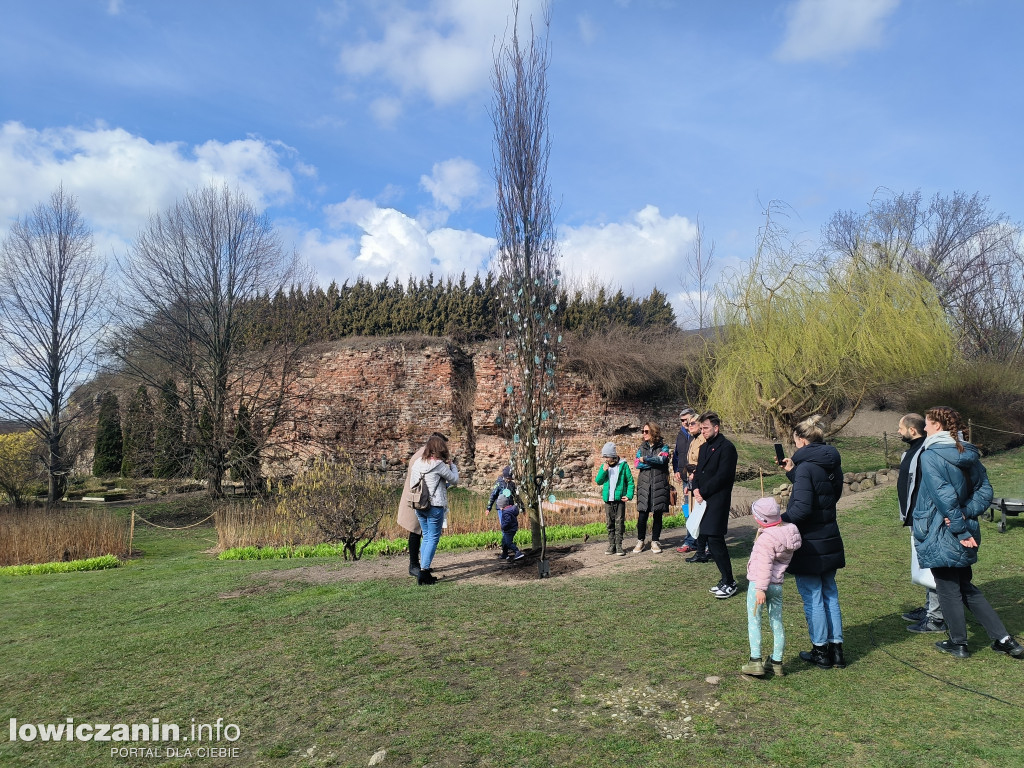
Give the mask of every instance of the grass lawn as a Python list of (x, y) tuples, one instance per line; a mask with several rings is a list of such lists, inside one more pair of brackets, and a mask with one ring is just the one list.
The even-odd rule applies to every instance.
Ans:
[[(687, 564), (675, 553), (663, 553), (652, 569), (608, 577), (570, 576), (505, 586), (459, 583), (417, 589), (411, 579), (311, 584), (295, 581), (270, 584), (270, 571), (320, 563), (338, 569), (352, 567), (338, 561), (218, 561), (203, 552), (217, 541), (212, 527), (173, 532), (136, 528), (136, 546), (145, 556), (111, 571), (0, 578), (0, 766), (192, 765), (365, 766), (374, 752), (386, 748), (385, 766), (866, 766), (920, 768), (1023, 764), (1024, 662), (993, 653), (980, 626), (970, 623), (971, 660), (959, 661), (932, 649), (937, 636), (909, 634), (898, 614), (921, 603), (923, 591), (909, 583), (908, 533), (896, 523), (894, 490), (889, 487), (840, 519), (849, 563), (839, 576), (849, 668), (822, 672), (794, 659), (809, 646), (800, 603), (791, 578), (785, 583), (786, 677), (752, 681), (737, 673), (747, 656), (744, 596), (717, 602), (705, 590), (717, 577), (712, 566)], [(60, 724), (72, 716), (76, 723), (179, 723), (185, 736), (191, 723), (236, 723), (241, 735), (233, 744), (241, 754), (235, 759), (111, 758), (112, 742), (10, 742), (7, 722)], [(1012, 518), (1006, 535), (986, 521), (976, 579), (1011, 631), (1024, 636), (1024, 519)], [(1024, 496), (1024, 451), (986, 460), (997, 495)], [(744, 573), (749, 542), (731, 547), (736, 572)]]

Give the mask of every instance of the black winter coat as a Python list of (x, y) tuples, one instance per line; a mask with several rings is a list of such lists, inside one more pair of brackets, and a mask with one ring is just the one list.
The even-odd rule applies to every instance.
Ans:
[(782, 516), (782, 521), (794, 523), (801, 533), (802, 545), (795, 553), (788, 569), (791, 574), (816, 575), (845, 567), (844, 548), (837, 521), (836, 504), (843, 491), (843, 476), (840, 454), (834, 447), (821, 443), (811, 443), (796, 451), (792, 457), (795, 467), (786, 475), (793, 484), (786, 512)]
[(694, 474), (693, 487), (699, 491), (708, 504), (699, 527), (701, 535), (723, 536), (727, 533), (729, 515), (731, 506), (731, 496), (735, 480), (738, 457), (734, 445), (719, 433), (699, 447), (697, 468)]
[(638, 475), (636, 483), (636, 500), (638, 512), (664, 513), (668, 511), (670, 506), (669, 453), (668, 445), (653, 446), (646, 440), (637, 452), (637, 464), (642, 463), (647, 464), (646, 468), (638, 468)]

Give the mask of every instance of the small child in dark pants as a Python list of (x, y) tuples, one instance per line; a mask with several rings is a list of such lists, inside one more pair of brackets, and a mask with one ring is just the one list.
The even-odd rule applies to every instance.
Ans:
[(502, 551), (498, 558), (504, 560), (508, 559), (519, 560), (525, 556), (514, 542), (515, 535), (518, 530), (518, 516), (520, 512), (515, 484), (511, 477), (511, 466), (506, 466), (496, 482), (490, 496), (486, 513), (488, 516), (492, 508), (497, 507), (500, 527), (502, 532)]
[(602, 449), (603, 462), (594, 481), (602, 487), (602, 495), (605, 505), (609, 542), (605, 554), (624, 556), (625, 552), (622, 543), (624, 534), (625, 502), (633, 498), (635, 487), (631, 471), (627, 462), (620, 462), (614, 442), (607, 442)]

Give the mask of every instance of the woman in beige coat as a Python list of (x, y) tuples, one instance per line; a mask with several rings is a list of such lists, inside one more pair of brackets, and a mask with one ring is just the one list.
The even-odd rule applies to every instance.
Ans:
[[(422, 458), (424, 447), (420, 447), (410, 458), (397, 515), (397, 523), (404, 529), (409, 531), (408, 544), (410, 564), (408, 569), (410, 576), (418, 579), (420, 575), (419, 557), (422, 538), (422, 533), (416, 513), (412, 505), (411, 477), (413, 464)], [(433, 432), (431, 436), (436, 436), (447, 442), (447, 437), (439, 432)]]

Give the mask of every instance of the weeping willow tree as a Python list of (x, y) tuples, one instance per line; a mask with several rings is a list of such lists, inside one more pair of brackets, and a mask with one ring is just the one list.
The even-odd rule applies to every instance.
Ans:
[(833, 434), (846, 424), (872, 389), (908, 381), (947, 366), (953, 358), (954, 340), (934, 287), (921, 276), (870, 263), (856, 252), (832, 264), (803, 254), (770, 219), (761, 234), (758, 250), (748, 270), (733, 275), (720, 284), (716, 318), (719, 330), (711, 375), (710, 406), (732, 423), (766, 422), (778, 438), (790, 440), (794, 425), (810, 414), (847, 412), (848, 418), (831, 426)]
[[(496, 52), (492, 81), (494, 92), (491, 114), (494, 126), (494, 170), (496, 186), (501, 343), (500, 352), (504, 357), (505, 427), (511, 438), (511, 463), (530, 522), (533, 548), (541, 551), (541, 575), (545, 575), (546, 541), (541, 503), (551, 489), (561, 446), (557, 405), (556, 369), (562, 340), (557, 321), (559, 271), (557, 244), (547, 172), (549, 153), (547, 68), (549, 63), (549, 48), (546, 34), (538, 38), (531, 25), (529, 40), (521, 40), (517, 29), (519, 9), (516, 1), (509, 35)], [(545, 11), (544, 30), (548, 30), (549, 16)]]

